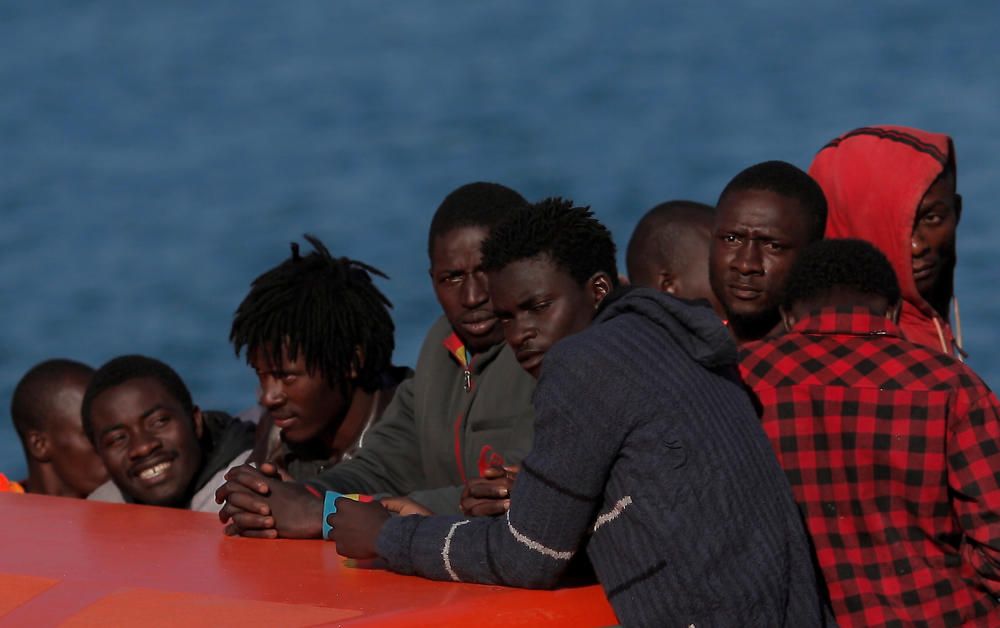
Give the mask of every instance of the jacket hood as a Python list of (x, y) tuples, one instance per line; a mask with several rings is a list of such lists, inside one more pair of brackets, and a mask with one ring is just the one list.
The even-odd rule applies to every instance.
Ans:
[(204, 455), (204, 462), (192, 485), (192, 493), (197, 492), (217, 473), (228, 466), (233, 459), (243, 452), (253, 448), (255, 425), (232, 417), (225, 412), (213, 411), (202, 411), (204, 425), (201, 443)]
[(594, 322), (600, 323), (624, 314), (638, 314), (654, 322), (665, 330), (682, 349), (695, 361), (707, 368), (712, 369), (736, 364), (738, 357), (736, 345), (726, 327), (709, 306), (688, 302), (649, 288), (626, 287), (617, 290), (606, 298)]
[[(885, 254), (897, 275), (904, 302), (900, 318), (900, 326), (911, 341), (950, 353), (950, 347), (944, 346), (933, 319), (937, 319), (948, 342), (952, 342), (947, 325), (917, 290), (912, 271), (911, 236), (917, 208), (926, 192), (955, 157), (952, 140), (949, 136), (901, 126), (878, 126), (855, 129), (831, 141), (819, 151), (808, 171), (824, 190), (828, 204), (826, 238), (859, 238), (871, 242)], [(953, 271), (942, 279), (952, 287)]]

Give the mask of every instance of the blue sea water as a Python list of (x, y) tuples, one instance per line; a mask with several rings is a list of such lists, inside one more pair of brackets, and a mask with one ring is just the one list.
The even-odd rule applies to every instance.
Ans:
[(817, 149), (840, 132), (865, 124), (897, 123), (950, 133), (956, 142), (964, 204), (957, 283), (971, 363), (991, 385), (1000, 382), (1000, 301), (993, 255), (1000, 228), (994, 209), (1000, 148), (1000, 39), (995, 36), (1000, 4), (984, 2), (801, 3), (789, 0), (728, 3), (598, 2), (594, 1), (434, 3), (296, 2), (147, 3), (37, 0), (0, 6), (0, 213), (0, 472), (20, 477), (25, 467), (7, 412), (13, 387), (25, 370), (41, 360), (62, 355), (97, 365), (119, 353), (138, 352), (160, 357), (180, 371), (201, 406), (237, 411), (252, 403), (256, 381), (226, 343), (231, 316), (253, 277), (288, 255), (288, 241), (315, 232), (336, 252), (376, 264), (393, 278), (381, 285), (395, 305), (398, 363), (413, 364), (424, 330), (438, 313), (426, 273), (426, 231), (432, 211), (448, 191), (465, 182), (484, 179), (505, 182), (532, 199), (559, 194), (590, 205), (624, 245), (638, 216), (659, 201), (683, 197), (712, 203), (730, 176), (751, 163), (778, 158), (806, 167)]

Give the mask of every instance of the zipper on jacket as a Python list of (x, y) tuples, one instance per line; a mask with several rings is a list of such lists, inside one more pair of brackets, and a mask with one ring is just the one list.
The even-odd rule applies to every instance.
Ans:
[(470, 392), (472, 387), (472, 375), (471, 371), (466, 367), (463, 374), (463, 386), (466, 393)]

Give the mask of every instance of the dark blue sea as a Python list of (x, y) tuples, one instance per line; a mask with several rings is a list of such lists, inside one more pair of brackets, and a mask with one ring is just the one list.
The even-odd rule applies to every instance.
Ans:
[(413, 364), (424, 330), (438, 313), (427, 276), (426, 233), (432, 211), (449, 190), (472, 180), (500, 180), (533, 199), (559, 194), (590, 205), (624, 245), (638, 216), (657, 202), (682, 197), (713, 203), (727, 180), (747, 164), (779, 158), (807, 167), (816, 149), (841, 132), (866, 124), (896, 123), (949, 133), (955, 138), (965, 210), (959, 232), (957, 287), (971, 363), (992, 385), (1000, 384), (1000, 301), (995, 256), (999, 239), (1000, 157), (1000, 4), (993, 2), (794, 2), (700, 3), (563, 1), (523, 4), (496, 1), (417, 3), (344, 1), (151, 3), (35, 0), (0, 5), (0, 312), (0, 471), (20, 477), (25, 467), (7, 410), (16, 380), (36, 362), (61, 355), (97, 365), (118, 354), (137, 352), (157, 356), (178, 369), (201, 406), (237, 412), (254, 402), (255, 378), (226, 342), (231, 315), (254, 277), (289, 254), (288, 242), (314, 232), (336, 252), (377, 265), (392, 277), (381, 285), (396, 306), (398, 364)]

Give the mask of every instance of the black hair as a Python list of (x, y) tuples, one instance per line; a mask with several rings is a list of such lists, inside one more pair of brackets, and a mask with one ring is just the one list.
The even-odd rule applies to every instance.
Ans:
[(190, 392), (181, 378), (170, 366), (156, 359), (140, 355), (124, 355), (112, 359), (100, 367), (94, 374), (83, 397), (81, 413), (84, 430), (91, 442), (95, 442), (95, 435), (93, 429), (91, 408), (95, 399), (106, 391), (133, 380), (148, 378), (154, 379), (161, 384), (168, 394), (178, 402), (188, 417), (193, 417), (194, 406)]
[(883, 297), (891, 307), (900, 301), (901, 294), (896, 275), (885, 255), (869, 242), (857, 239), (829, 239), (810, 244), (800, 252), (789, 273), (784, 300), (786, 310), (797, 303), (820, 302), (839, 290), (857, 294)]
[(731, 193), (746, 190), (766, 190), (785, 197), (796, 199), (810, 221), (809, 241), (814, 242), (822, 239), (825, 231), (828, 209), (826, 197), (821, 187), (810, 175), (793, 165), (783, 161), (767, 161), (748, 167), (738, 174), (728, 183), (720, 195), (718, 203), (720, 205), (725, 197)]
[(62, 384), (72, 377), (80, 377), (86, 381), (90, 380), (94, 372), (93, 368), (83, 363), (68, 359), (58, 358), (44, 361), (32, 367), (20, 380), (16, 386), (12, 397), (10, 410), (13, 424), (23, 442), (29, 431), (45, 429), (46, 419), (53, 399)]
[(615, 258), (616, 249), (609, 230), (595, 218), (588, 206), (575, 207), (572, 201), (552, 196), (535, 204), (516, 210), (494, 228), (482, 246), (484, 271), (496, 271), (515, 261), (546, 254), (557, 267), (567, 271), (580, 286), (596, 273), (602, 271), (609, 275), (613, 286), (618, 286), (618, 276)]
[(247, 363), (260, 350), (273, 365), (281, 364), (283, 350), (292, 361), (302, 353), (308, 371), (321, 373), (331, 387), (345, 389), (353, 369), (357, 374), (356, 383), (365, 390), (372, 391), (380, 387), (382, 374), (389, 368), (394, 347), (394, 326), (389, 310), (391, 303), (373, 283), (371, 275), (387, 278), (380, 270), (361, 262), (344, 257), (335, 258), (317, 237), (306, 234), (305, 238), (314, 248), (313, 252), (302, 257), (297, 243), (291, 243), (292, 257), (253, 280), (250, 291), (235, 312), (229, 338), (238, 357), (245, 347)]
[(652, 260), (661, 260), (667, 263), (670, 268), (675, 268), (681, 260), (677, 260), (678, 250), (676, 244), (680, 239), (689, 237), (696, 228), (703, 227), (707, 242), (711, 237), (712, 224), (716, 208), (699, 202), (684, 200), (675, 200), (658, 204), (644, 214), (634, 229), (626, 250), (626, 267), (630, 280), (640, 277), (644, 279)]
[(520, 208), (529, 205), (524, 197), (514, 190), (498, 183), (482, 182), (474, 182), (462, 186), (449, 193), (437, 209), (432, 219), (428, 239), (428, 255), (433, 258), (433, 248), (436, 237), (460, 227), (485, 227), (491, 229), (513, 209)]

